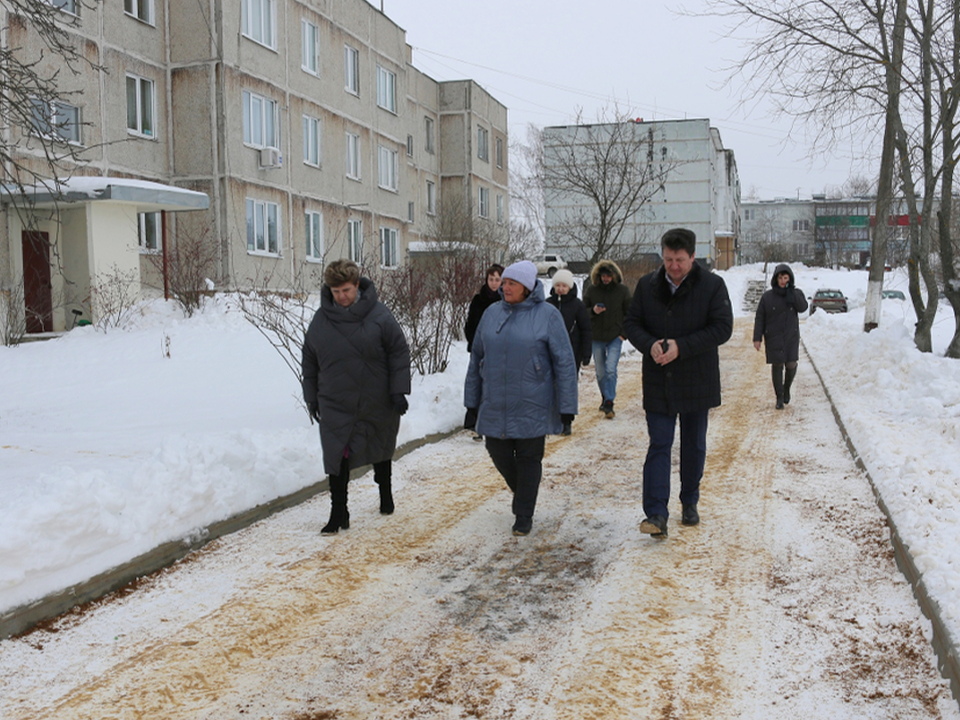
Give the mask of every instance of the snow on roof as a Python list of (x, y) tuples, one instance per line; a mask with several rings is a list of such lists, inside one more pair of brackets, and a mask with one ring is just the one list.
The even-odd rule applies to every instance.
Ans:
[(95, 201), (126, 202), (137, 206), (138, 211), (145, 212), (164, 210), (197, 210), (209, 208), (209, 198), (205, 193), (145, 180), (107, 176), (77, 176), (61, 181), (58, 188), (54, 181), (41, 182), (35, 185), (19, 188), (9, 185), (0, 186), (0, 203), (8, 203), (17, 197), (29, 197), (32, 205), (37, 206), (64, 203)]

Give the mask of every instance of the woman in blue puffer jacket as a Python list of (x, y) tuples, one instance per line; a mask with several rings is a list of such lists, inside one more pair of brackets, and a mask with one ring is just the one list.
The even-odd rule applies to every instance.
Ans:
[(490, 306), (484, 313), (474, 338), (465, 386), (464, 403), (467, 408), (477, 410), (476, 432), (484, 436), (491, 459), (513, 493), (514, 535), (527, 535), (530, 531), (540, 483), (546, 434), (559, 434), (564, 422), (571, 422), (578, 409), (577, 374), (574, 356), (560, 312), (546, 302), (543, 284), (537, 278), (536, 266), (530, 261), (522, 261), (505, 268), (500, 290), (503, 300)]

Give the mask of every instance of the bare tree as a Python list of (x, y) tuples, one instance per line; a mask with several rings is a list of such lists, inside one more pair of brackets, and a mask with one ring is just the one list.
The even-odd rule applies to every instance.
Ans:
[(658, 194), (664, 192), (667, 179), (678, 165), (677, 159), (671, 156), (653, 124), (641, 124), (615, 108), (601, 111), (596, 124), (587, 124), (579, 111), (574, 126), (544, 129), (538, 175), (547, 207), (552, 208), (546, 217), (550, 245), (571, 248), (570, 254), (593, 263), (604, 257), (629, 260), (642, 254), (645, 243), (656, 251), (654, 240), (643, 237), (642, 217), (645, 209)]

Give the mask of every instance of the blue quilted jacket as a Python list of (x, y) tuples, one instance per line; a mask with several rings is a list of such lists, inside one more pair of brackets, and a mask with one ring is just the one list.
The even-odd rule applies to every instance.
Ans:
[(534, 289), (525, 301), (512, 305), (500, 300), (484, 312), (473, 341), (470, 363), (465, 382), (464, 407), (478, 408), (476, 432), (481, 435), (506, 439), (532, 438), (561, 432), (561, 414), (576, 414), (578, 407), (577, 372), (570, 341), (560, 312), (546, 301), (543, 284), (538, 279)]

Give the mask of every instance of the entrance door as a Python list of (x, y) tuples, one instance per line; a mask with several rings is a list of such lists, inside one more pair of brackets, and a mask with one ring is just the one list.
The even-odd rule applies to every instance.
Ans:
[(24, 295), (26, 318), (26, 333), (52, 332), (52, 290), (49, 257), (49, 236), (47, 232), (22, 231), (22, 249), (24, 273)]

